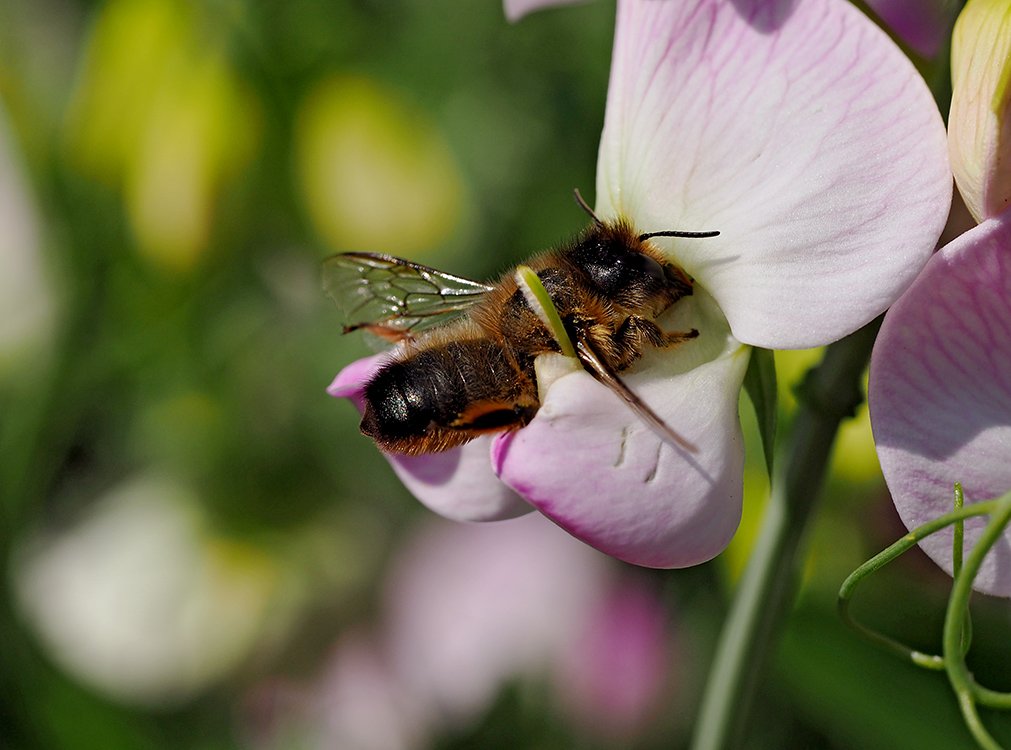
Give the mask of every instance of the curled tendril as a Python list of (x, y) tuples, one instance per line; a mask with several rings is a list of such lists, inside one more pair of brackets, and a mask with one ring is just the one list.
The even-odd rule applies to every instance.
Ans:
[[(971, 640), (969, 601), (973, 583), (987, 554), (1011, 522), (1011, 491), (1000, 498), (965, 506), (961, 484), (954, 485), (954, 510), (913, 530), (859, 567), (843, 582), (838, 595), (838, 607), (841, 618), (865, 638), (897, 656), (918, 666), (937, 671), (944, 670), (947, 674), (967, 727), (983, 750), (1003, 750), (982, 725), (976, 705), (997, 709), (1011, 710), (1011, 693), (995, 691), (978, 684), (968, 670), (965, 659)], [(855, 588), (866, 578), (892, 561), (924, 539), (949, 526), (954, 526), (953, 559), (953, 585), (946, 612), (941, 655), (923, 653), (856, 621), (848, 610)], [(967, 517), (989, 515), (991, 519), (963, 562), (964, 522)]]

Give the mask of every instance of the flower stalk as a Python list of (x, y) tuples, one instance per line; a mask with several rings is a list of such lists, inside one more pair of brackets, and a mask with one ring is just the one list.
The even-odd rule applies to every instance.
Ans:
[(828, 462), (840, 422), (853, 415), (862, 400), (861, 381), (881, 319), (877, 319), (856, 332), (828, 347), (821, 362), (809, 372), (799, 390), (800, 402), (785, 450), (787, 459), (779, 463), (769, 503), (760, 533), (722, 632), (702, 704), (692, 744), (693, 750), (727, 750), (741, 746), (752, 700), (780, 631), (779, 626), (792, 603), (811, 522), (815, 516)]

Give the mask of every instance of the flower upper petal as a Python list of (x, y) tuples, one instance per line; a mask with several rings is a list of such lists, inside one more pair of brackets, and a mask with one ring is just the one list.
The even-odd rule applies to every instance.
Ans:
[(680, 0), (676, 2), (621, 0), (597, 179), (597, 210), (603, 217), (623, 212), (640, 230), (720, 230), (718, 238), (666, 241), (665, 249), (717, 299), (739, 341), (771, 348), (810, 347), (838, 339), (881, 313), (907, 287), (935, 247), (950, 205), (951, 184), (942, 119), (922, 78), (891, 40), (850, 4), (836, 0), (735, 0)]
[[(661, 323), (664, 330), (683, 330), (678, 321), (697, 320), (700, 336), (673, 351), (650, 351), (638, 367), (622, 376), (631, 389), (698, 450), (691, 453), (662, 442), (618, 397), (583, 371), (556, 379), (534, 420), (520, 431), (501, 436), (495, 444), (492, 460), (502, 480), (564, 529), (603, 552), (635, 564), (665, 568), (690, 566), (712, 558), (726, 546), (736, 529), (741, 511), (743, 444), (737, 412), (739, 392), (747, 364), (747, 349), (730, 337), (725, 324), (718, 326), (714, 305), (700, 289), (694, 297), (681, 301)], [(699, 313), (707, 305), (713, 310)]]
[[(953, 510), (953, 483), (962, 482), (967, 502), (989, 499), (1011, 490), (1011, 243), (1011, 211), (965, 233), (934, 256), (914, 284), (887, 315), (875, 345), (871, 364), (869, 394), (873, 430), (881, 465), (899, 515), (909, 529)], [(1011, 596), (1011, 532), (1007, 531), (985, 560), (974, 587), (994, 595)], [(952, 532), (950, 528), (921, 542), (921, 546), (939, 566), (952, 573)], [(966, 521), (966, 550), (976, 541), (985, 519)]]
[[(533, 509), (498, 479), (492, 471), (488, 457), (491, 437), (480, 437), (458, 448), (440, 453), (414, 456), (384, 453), (398, 477), (412, 494), (427, 507), (445, 517), (460, 521), (492, 521), (515, 517), (529, 512)], [(341, 371), (327, 390), (331, 396), (348, 398), (362, 412), (364, 387), (373, 374), (389, 359), (390, 354), (378, 354), (354, 362)]]

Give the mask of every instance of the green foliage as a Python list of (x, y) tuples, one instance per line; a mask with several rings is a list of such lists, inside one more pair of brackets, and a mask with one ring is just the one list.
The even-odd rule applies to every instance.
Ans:
[[(355, 249), (401, 253), (470, 277), (487, 278), (582, 227), (585, 217), (571, 199), (573, 187), (591, 197), (607, 81), (614, 7), (591, 2), (508, 26), (496, 0), (293, 0), (287, 1), (71, 0), (58, 4), (10, 0), (0, 4), (0, 138), (12, 155), (39, 234), (22, 282), (52, 309), (16, 346), (0, 350), (0, 744), (21, 750), (272, 747), (259, 732), (272, 713), (255, 698), (276, 681), (312, 686), (340, 638), (352, 630), (379, 632), (385, 562), (429, 513), (409, 497), (370, 442), (359, 435), (353, 407), (326, 397), (325, 388), (341, 367), (367, 352), (362, 342), (339, 336), (337, 317), (320, 290), (319, 261), (332, 252)], [(791, 627), (768, 692), (778, 710), (761, 712), (752, 747), (880, 747), (915, 747), (917, 710), (941, 748), (966, 738), (956, 710), (915, 670), (897, 670), (839, 632), (830, 606), (803, 611)], [(109, 499), (141, 479), (184, 497), (170, 517), (187, 554), (138, 571), (122, 561), (167, 542), (142, 523), (98, 542), (97, 549), (123, 554), (114, 575), (143, 574), (142, 584), (100, 613), (114, 648), (98, 666), (70, 647), (98, 626), (78, 611), (63, 610), (62, 642), (39, 626), (35, 606), (69, 600), (104, 603), (102, 580), (91, 590), (38, 589), (25, 579), (33, 553), (105, 512)], [(643, 748), (685, 746), (714, 639), (725, 612), (719, 562), (665, 579), (678, 656), (665, 666), (674, 678), (667, 705), (637, 742)], [(614, 747), (627, 745), (573, 726), (528, 675), (528, 684), (510, 686), (483, 716), (432, 740), (436, 747)], [(191, 621), (238, 624), (183, 641), (200, 659), (166, 658), (174, 684), (114, 683), (116, 657), (136, 654), (124, 633), (141, 607), (150, 651), (163, 646), (164, 629), (187, 606), (145, 600), (172, 563), (200, 573), (209, 590)], [(882, 518), (885, 499), (840, 481), (827, 499), (833, 535), (876, 546), (893, 531)], [(775, 369), (769, 352), (755, 349), (746, 382), (756, 412), (766, 468), (771, 472), (777, 408)], [(386, 220), (373, 218), (347, 229), (354, 213), (334, 202), (331, 224), (324, 209), (342, 189), (391, 196)], [(839, 567), (855, 567), (864, 551), (844, 547), (828, 571), (815, 565), (806, 585), (814, 595), (837, 588)], [(329, 182), (326, 172), (367, 147), (402, 155), (388, 162), (362, 161)], [(978, 616), (974, 650), (1001, 655), (1003, 631)], [(411, 216), (411, 191), (432, 190), (439, 219)], [(375, 128), (355, 142), (355, 127), (394, 112), (418, 119)], [(366, 83), (368, 102), (329, 87), (347, 79)], [(889, 690), (884, 698), (858, 690), (879, 677)], [(350, 249), (337, 243), (350, 236), (384, 245)], [(884, 597), (906, 595), (905, 582), (884, 583)], [(334, 132), (355, 147), (329, 152)], [(928, 578), (923, 585), (936, 594), (944, 583)], [(376, 231), (407, 226), (400, 238)]]

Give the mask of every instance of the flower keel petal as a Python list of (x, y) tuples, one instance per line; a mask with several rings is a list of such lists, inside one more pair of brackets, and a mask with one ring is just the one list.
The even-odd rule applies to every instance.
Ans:
[[(529, 512), (533, 509), (499, 480), (491, 470), (488, 457), (491, 438), (481, 437), (458, 448), (446, 452), (414, 456), (384, 453), (401, 482), (417, 499), (432, 510), (449, 519), (460, 521), (491, 521), (512, 518)], [(331, 396), (347, 398), (362, 412), (364, 386), (388, 358), (389, 354), (380, 354), (356, 361), (341, 371), (328, 389)]]
[[(652, 352), (636, 372), (622, 376), (633, 390), (677, 431), (698, 448), (693, 454), (664, 443), (613, 394), (583, 371), (556, 380), (535, 419), (523, 430), (500, 437), (494, 446), (493, 461), (502, 480), (568, 532), (606, 553), (635, 564), (661, 568), (687, 567), (712, 558), (724, 548), (736, 530), (741, 510), (743, 444), (737, 413), (739, 392), (747, 364), (747, 349), (718, 329), (700, 326), (703, 335), (675, 352)], [(720, 353), (708, 361), (687, 366), (683, 360), (714, 344)]]

